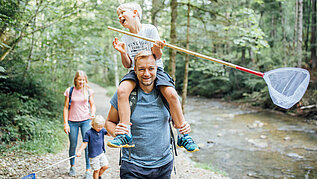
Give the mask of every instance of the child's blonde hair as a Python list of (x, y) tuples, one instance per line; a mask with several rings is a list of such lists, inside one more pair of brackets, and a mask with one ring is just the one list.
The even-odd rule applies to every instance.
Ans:
[(131, 11), (137, 10), (137, 14), (140, 21), (141, 21), (142, 17), (142, 10), (139, 4), (135, 2), (129, 2), (127, 3), (121, 4), (117, 9), (117, 14), (119, 14), (122, 10), (126, 9), (133, 10)]
[(85, 72), (81, 70), (78, 70), (75, 75), (74, 80), (74, 84), (76, 88), (78, 86), (77, 81), (77, 79), (81, 76), (85, 78), (85, 82), (83, 91), (85, 98), (85, 100), (88, 100), (88, 95), (89, 97), (88, 92), (88, 87), (89, 89), (88, 82), (88, 78)]
[(92, 118), (92, 123), (90, 124), (94, 127), (95, 126), (104, 126), (105, 124), (105, 120), (101, 115), (97, 115), (93, 120)]

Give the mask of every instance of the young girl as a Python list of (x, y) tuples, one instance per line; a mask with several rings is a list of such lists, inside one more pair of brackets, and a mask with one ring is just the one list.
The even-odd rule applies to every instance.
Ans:
[[(94, 94), (93, 90), (89, 88), (88, 83), (87, 75), (82, 71), (77, 71), (75, 75), (74, 82), (74, 87), (67, 88), (64, 94), (65, 98), (64, 109), (63, 113), (64, 123), (64, 130), (67, 135), (68, 133), (70, 143), (69, 150), (69, 155), (70, 157), (75, 155), (78, 137), (79, 129), (81, 129), (82, 138), (84, 138), (85, 134), (91, 127), (90, 123), (92, 123), (90, 119), (94, 118), (96, 109), (94, 102), (93, 95)], [(85, 152), (86, 164), (86, 169), (85, 178), (91, 178), (92, 176), (90, 172), (90, 167), (88, 155), (88, 151), (86, 148)], [(69, 176), (76, 176), (75, 167), (75, 158), (71, 158), (70, 163), (71, 167), (69, 172)], [(90, 105), (90, 111), (88, 110)]]
[(83, 150), (88, 147), (88, 151), (91, 167), (93, 171), (93, 178), (96, 179), (100, 179), (105, 170), (108, 169), (108, 161), (105, 154), (106, 150), (105, 151), (104, 137), (107, 133), (106, 129), (104, 127), (105, 123), (105, 119), (100, 115), (97, 115), (92, 121), (92, 128), (87, 131), (84, 138), (83, 137), (83, 142), (80, 147), (80, 148), (75, 156), (80, 157)]

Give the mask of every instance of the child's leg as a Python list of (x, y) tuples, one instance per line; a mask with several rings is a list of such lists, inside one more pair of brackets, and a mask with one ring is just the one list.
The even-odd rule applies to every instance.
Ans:
[(199, 150), (198, 146), (197, 146), (193, 140), (189, 135), (184, 133), (182, 135), (178, 129), (184, 126), (182, 125), (186, 123), (185, 122), (184, 116), (182, 112), (180, 101), (178, 99), (178, 95), (176, 91), (173, 87), (169, 86), (159, 86), (161, 92), (169, 104), (171, 116), (178, 133), (178, 138), (177, 145), (181, 147), (184, 147), (187, 151), (191, 152), (195, 152)]
[(110, 147), (120, 148), (123, 147), (133, 147), (135, 146), (132, 141), (132, 137), (130, 127), (130, 119), (131, 111), (129, 103), (129, 98), (130, 94), (133, 90), (135, 88), (136, 84), (133, 80), (125, 80), (123, 81), (122, 81), (117, 90), (118, 98), (118, 111), (120, 123), (122, 123), (126, 126), (129, 131), (128, 134), (117, 135), (113, 140), (108, 141), (107, 145)]
[[(130, 94), (134, 88), (135, 88), (136, 84), (134, 81), (130, 80), (126, 80), (121, 82), (117, 90), (118, 98), (118, 110), (120, 121), (120, 123), (122, 123), (128, 126), (128, 130), (129, 128), (130, 129), (130, 117), (131, 113), (129, 103), (129, 98)], [(129, 134), (130, 134), (130, 130), (129, 130)]]
[(100, 170), (94, 170), (93, 174), (93, 178), (96, 179), (100, 178), (99, 177), (99, 174)]
[(106, 170), (109, 168), (107, 165), (102, 167), (101, 168), (99, 172), (99, 177), (102, 176), (102, 175), (105, 171)]
[(176, 91), (173, 87), (169, 86), (159, 86), (159, 88), (161, 92), (167, 101), (169, 105), (170, 109), (170, 112), (172, 116), (173, 121), (176, 127), (176, 128), (180, 128), (185, 121), (181, 107), (180, 101), (179, 101), (177, 92)]

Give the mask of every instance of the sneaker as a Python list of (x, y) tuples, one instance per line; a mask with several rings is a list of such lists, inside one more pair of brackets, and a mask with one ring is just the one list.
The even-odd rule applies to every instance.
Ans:
[(186, 134), (182, 137), (179, 137), (178, 135), (178, 139), (177, 144), (180, 148), (181, 147), (185, 148), (188, 152), (194, 152), (199, 151), (199, 148), (198, 147), (193, 140), (188, 134)]
[(84, 179), (93, 179), (92, 173), (88, 171), (86, 171)]
[(71, 167), (69, 172), (69, 176), (72, 177), (76, 176), (75, 167)]
[(122, 134), (117, 136), (112, 140), (108, 141), (107, 145), (110, 147), (117, 148), (122, 148), (122, 147), (126, 148), (135, 147), (135, 146), (132, 142), (132, 136), (130, 136), (126, 134)]

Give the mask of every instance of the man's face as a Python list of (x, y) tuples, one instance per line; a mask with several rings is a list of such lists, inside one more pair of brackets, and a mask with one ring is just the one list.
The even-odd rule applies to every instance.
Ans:
[(145, 57), (138, 59), (135, 65), (135, 72), (139, 81), (140, 85), (147, 86), (149, 86), (154, 85), (154, 81), (156, 77), (157, 68), (154, 57), (152, 56), (147, 56), (149, 57)]

